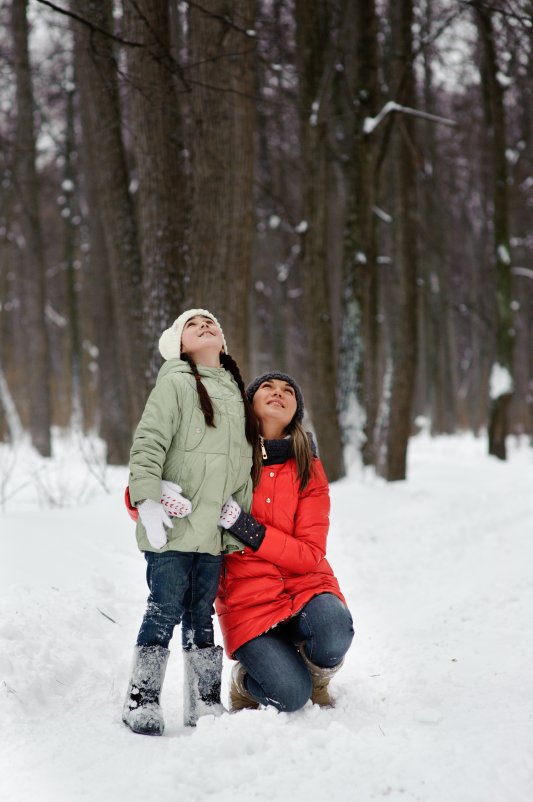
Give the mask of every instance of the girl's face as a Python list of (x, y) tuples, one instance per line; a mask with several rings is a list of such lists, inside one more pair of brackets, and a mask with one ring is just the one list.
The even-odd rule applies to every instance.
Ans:
[(202, 354), (214, 352), (218, 354), (223, 349), (222, 332), (212, 319), (201, 315), (197, 315), (187, 321), (183, 329), (181, 341), (181, 350), (191, 356), (196, 361)]
[(253, 408), (262, 430), (266, 425), (269, 430), (278, 429), (278, 437), (283, 434), (295, 415), (297, 407), (295, 392), (291, 385), (282, 380), (272, 379), (262, 383), (253, 396)]

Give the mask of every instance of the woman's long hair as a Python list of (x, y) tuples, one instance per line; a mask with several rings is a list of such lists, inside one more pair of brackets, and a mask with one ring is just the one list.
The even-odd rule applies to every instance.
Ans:
[[(245, 386), (237, 364), (230, 355), (222, 352), (220, 359), (222, 366), (231, 373), (237, 384), (243, 401), (245, 413), (245, 435), (252, 448), (252, 455), (253, 461), (251, 473), (254, 489), (260, 481), (262, 462), (258, 423), (245, 391)], [(180, 358), (188, 363), (195, 378), (200, 406), (203, 412), (206, 424), (210, 427), (215, 427), (214, 416), (214, 411), (211, 399), (202, 381), (196, 364), (189, 354), (182, 352)]]
[(313, 453), (308, 435), (307, 434), (300, 423), (294, 418), (286, 429), (287, 434), (291, 436), (293, 451), (297, 469), (297, 476), (300, 481), (300, 493), (306, 488), (312, 473), (313, 465)]

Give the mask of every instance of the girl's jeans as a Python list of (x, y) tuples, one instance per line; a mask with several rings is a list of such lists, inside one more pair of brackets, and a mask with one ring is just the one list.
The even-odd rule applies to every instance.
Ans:
[(312, 682), (309, 672), (296, 647), (303, 641), (306, 655), (313, 664), (322, 667), (333, 667), (341, 661), (350, 646), (354, 634), (352, 617), (347, 607), (333, 594), (325, 593), (313, 597), (296, 616), (244, 644), (236, 650), (235, 656), (246, 670), (245, 686), (256, 700), (265, 705), (270, 704), (283, 711), (294, 711), (302, 708), (311, 696)]
[(137, 640), (137, 645), (142, 646), (158, 645), (168, 648), (175, 626), (182, 622), (182, 644), (184, 649), (189, 649), (193, 646), (203, 648), (214, 645), (213, 625), (214, 601), (218, 589), (222, 559), (221, 555), (214, 556), (209, 554), (170, 551), (162, 553), (145, 552), (147, 567), (146, 577), (150, 591), (146, 610)]

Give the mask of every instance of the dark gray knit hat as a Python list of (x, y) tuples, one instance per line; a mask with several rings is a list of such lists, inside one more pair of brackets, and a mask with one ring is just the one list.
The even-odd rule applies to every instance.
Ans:
[(292, 387), (295, 393), (297, 405), (295, 416), (296, 421), (302, 423), (304, 412), (304, 401), (302, 393), (297, 383), (289, 375), (276, 371), (266, 373), (254, 379), (249, 385), (246, 390), (248, 401), (252, 404), (253, 398), (256, 392), (262, 383), (272, 380), (277, 380), (284, 381)]

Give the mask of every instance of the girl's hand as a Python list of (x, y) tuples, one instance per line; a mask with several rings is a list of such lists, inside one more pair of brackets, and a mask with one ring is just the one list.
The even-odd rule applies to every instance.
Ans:
[(172, 528), (172, 522), (161, 503), (156, 502), (151, 499), (147, 499), (138, 505), (139, 516), (145, 529), (148, 540), (151, 546), (156, 549), (161, 549), (167, 542), (166, 527)]

